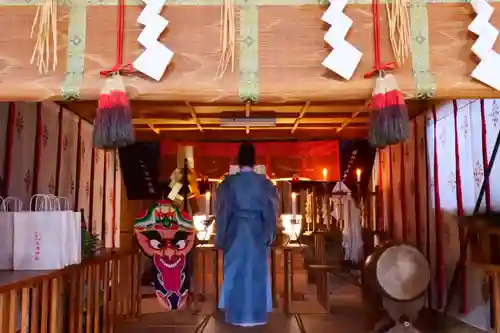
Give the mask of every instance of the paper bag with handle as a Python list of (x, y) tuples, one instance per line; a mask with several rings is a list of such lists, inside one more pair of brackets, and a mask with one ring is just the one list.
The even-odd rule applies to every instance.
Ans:
[(65, 261), (67, 265), (77, 264), (81, 262), (81, 213), (72, 211), (70, 205), (69, 200), (64, 197), (56, 197), (54, 198), (56, 209), (60, 211), (63, 216), (64, 222), (64, 229), (66, 233), (65, 240), (64, 248), (67, 249)]
[(14, 234), (13, 217), (14, 211), (18, 211), (22, 209), (22, 203), (20, 199), (12, 197), (9, 197), (4, 200), (1, 196), (0, 199), (0, 235), (2, 235), (3, 240), (0, 244), (0, 270), (13, 270)]
[(56, 205), (54, 196), (37, 194), (33, 196), (30, 202), (31, 211), (17, 212), (14, 213), (14, 245), (13, 270), (54, 270), (63, 268), (67, 265), (66, 254), (67, 249), (65, 247), (67, 241), (64, 214), (60, 211), (55, 211)]

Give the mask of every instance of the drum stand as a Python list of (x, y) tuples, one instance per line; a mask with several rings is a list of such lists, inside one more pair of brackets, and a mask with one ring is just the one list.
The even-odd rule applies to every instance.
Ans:
[(387, 318), (382, 319), (382, 325), (376, 325), (381, 327), (374, 329), (374, 333), (421, 333), (412, 325), (425, 305), (425, 296), (422, 296), (414, 300), (406, 302), (396, 301), (386, 297), (383, 298), (382, 303), (384, 309), (385, 309), (391, 320), (387, 323)]

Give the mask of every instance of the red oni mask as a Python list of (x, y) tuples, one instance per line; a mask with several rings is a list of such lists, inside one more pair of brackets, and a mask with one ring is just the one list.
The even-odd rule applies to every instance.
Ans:
[(157, 281), (155, 281), (155, 286), (158, 298), (170, 310), (182, 308), (187, 298), (187, 288), (183, 287), (184, 281), (188, 278), (185, 271), (186, 257), (193, 247), (195, 240), (195, 235), (194, 231), (177, 225), (172, 225), (168, 227), (162, 224), (158, 223), (150, 228), (144, 229), (136, 229), (136, 236), (140, 246), (147, 255), (152, 257), (155, 266), (158, 272)]

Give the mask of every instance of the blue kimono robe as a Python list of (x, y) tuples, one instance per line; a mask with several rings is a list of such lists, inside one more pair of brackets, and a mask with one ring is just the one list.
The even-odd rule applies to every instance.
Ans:
[(277, 206), (277, 191), (273, 184), (265, 176), (249, 171), (226, 177), (217, 190), (216, 232), (215, 241), (217, 247), (222, 249), (224, 253), (224, 277), (219, 306), (225, 313), (225, 319), (227, 323), (240, 326), (251, 326), (262, 325), (267, 322), (268, 313), (272, 311), (272, 303), (268, 254), (270, 246), (275, 237)]

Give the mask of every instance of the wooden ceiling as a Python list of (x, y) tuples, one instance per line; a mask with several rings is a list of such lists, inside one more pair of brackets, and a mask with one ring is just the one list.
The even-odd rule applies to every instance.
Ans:
[[(164, 139), (200, 141), (236, 141), (248, 139), (259, 140), (283, 140), (344, 139), (363, 138), (367, 135), (369, 116), (365, 101), (347, 101), (317, 104), (308, 102), (291, 104), (243, 105), (220, 105), (198, 104), (183, 102), (173, 102), (163, 103), (143, 101), (136, 102), (131, 103), (137, 139), (142, 141)], [(224, 127), (219, 125), (221, 117), (276, 118), (276, 127)], [(82, 102), (60, 103), (65, 107), (80, 115), (91, 122), (95, 113), (97, 103), (93, 101), (80, 101)], [(427, 102), (419, 101), (408, 101), (409, 110), (412, 117), (426, 110), (428, 106)]]

